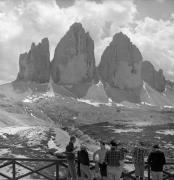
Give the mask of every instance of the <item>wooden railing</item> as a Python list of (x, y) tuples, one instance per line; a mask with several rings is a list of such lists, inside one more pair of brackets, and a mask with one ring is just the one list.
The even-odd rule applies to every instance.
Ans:
[[(43, 178), (47, 180), (60, 180), (59, 174), (59, 170), (60, 166), (67, 168), (67, 164), (65, 159), (42, 159), (24, 158), (0, 158), (0, 161), (3, 162), (0, 166), (0, 169), (5, 168), (3, 167), (11, 166), (12, 171), (11, 174), (12, 176), (10, 177), (8, 173), (8, 175), (4, 173), (0, 172), (0, 176), (8, 180), (18, 180), (26, 177), (33, 174), (36, 174)], [(122, 174), (122, 178), (124, 179), (128, 178), (134, 180), (136, 180), (135, 175), (135, 170), (128, 172), (123, 172)], [(163, 180), (174, 180), (174, 172), (173, 174), (169, 172), (165, 171), (163, 171)], [(54, 176), (56, 177), (49, 177), (48, 174), (44, 174), (43, 170), (50, 168), (50, 167), (54, 167), (55, 168), (55, 172)], [(32, 167), (31, 169), (31, 164), (34, 162), (44, 162), (45, 164), (38, 167), (38, 168), (33, 169)], [(29, 171), (29, 172), (19, 175), (17, 172), (17, 167), (21, 167)], [(150, 169), (148, 165), (146, 163), (145, 167), (145, 171), (147, 171), (147, 175), (146, 179), (151, 180), (150, 173)], [(93, 169), (94, 169), (94, 164), (91, 160), (91, 164), (90, 168)], [(124, 163), (128, 164), (132, 164), (132, 162), (131, 161), (127, 161)], [(30, 166), (27, 166), (25, 162), (30, 162)], [(173, 165), (174, 167), (174, 163), (168, 163), (165, 165)], [(45, 163), (50, 163), (48, 164)]]
[[(20, 158), (0, 158), (0, 161), (3, 161), (2, 165), (0, 165), (0, 169), (5, 168), (3, 167), (11, 166), (12, 172), (12, 177), (11, 177), (8, 175), (1, 172), (0, 171), (0, 176), (8, 180), (17, 180), (21, 179), (30, 175), (36, 174), (40, 176), (41, 177), (45, 178), (47, 180), (59, 180), (59, 167), (62, 166), (66, 167), (65, 160), (61, 159), (44, 159)], [(54, 178), (50, 177), (42, 172), (40, 172), (44, 170), (49, 168), (51, 167), (55, 167), (55, 173)], [(26, 166), (24, 162), (31, 162), (29, 163), (37, 162), (41, 162), (45, 164), (43, 165), (39, 165), (39, 167), (35, 169), (32, 169), (31, 166)], [(21, 175), (17, 175), (17, 167), (21, 167), (24, 169), (30, 171)]]

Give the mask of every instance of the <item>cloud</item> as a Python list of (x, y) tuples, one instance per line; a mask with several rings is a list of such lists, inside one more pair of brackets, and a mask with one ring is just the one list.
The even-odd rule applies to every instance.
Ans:
[(138, 47), (142, 53), (144, 60), (148, 60), (152, 62), (152, 63), (156, 68), (157, 69), (163, 69), (166, 77), (170, 79), (174, 79), (174, 30), (173, 32), (174, 26), (174, 22), (172, 19), (172, 14), (170, 19), (166, 21), (162, 20), (157, 20), (147, 17), (143, 20), (135, 22), (137, 23), (137, 24), (133, 32), (131, 29), (125, 29), (123, 30), (131, 39)]
[(160, 3), (164, 3), (165, 0), (155, 0)]
[[(56, 0), (57, 5), (61, 8), (66, 8), (72, 6), (73, 6), (76, 1), (77, 0)], [(101, 3), (105, 0), (87, 0), (90, 1), (94, 1), (98, 3)]]
[(75, 0), (56, 0), (57, 5), (61, 8), (66, 8), (72, 6), (75, 2)]

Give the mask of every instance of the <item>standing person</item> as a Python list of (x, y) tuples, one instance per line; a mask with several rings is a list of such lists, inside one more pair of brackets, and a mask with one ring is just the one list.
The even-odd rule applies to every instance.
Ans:
[(87, 175), (87, 179), (89, 180), (92, 180), (91, 175), (90, 169), (89, 164), (90, 166), (89, 156), (85, 145), (81, 145), (81, 148), (79, 152), (78, 150), (78, 161), (80, 164), (80, 169), (81, 175), (84, 179)]
[(72, 180), (77, 180), (77, 175), (75, 163), (75, 154), (74, 150), (75, 151), (77, 147), (74, 147), (75, 141), (76, 143), (76, 138), (75, 136), (71, 136), (70, 138), (70, 142), (69, 143), (66, 147), (66, 152), (65, 152), (67, 159), (69, 173), (70, 173)]
[(147, 156), (147, 151), (144, 147), (144, 142), (142, 142), (140, 141), (138, 145), (139, 146), (137, 146), (133, 149), (132, 156), (135, 169), (136, 180), (137, 179), (143, 180), (144, 176), (145, 163), (144, 160), (146, 154)]
[[(105, 147), (105, 143), (102, 141), (100, 141), (100, 149), (96, 151), (93, 155), (93, 159), (96, 164), (96, 166), (99, 166), (100, 172), (102, 179), (106, 179), (107, 175), (107, 166), (105, 162), (105, 157), (107, 150)], [(98, 159), (96, 163), (96, 160), (96, 156), (98, 156)]]
[[(123, 147), (119, 148), (121, 153), (120, 164), (122, 170), (123, 172), (124, 163), (125, 155), (130, 151), (126, 150), (128, 149), (122, 146)], [(122, 145), (123, 145), (123, 144), (122, 143)], [(121, 174), (122, 174), (122, 173), (121, 172)], [(121, 177), (122, 177), (122, 176), (121, 175)]]
[(153, 148), (152, 152), (149, 154), (148, 159), (148, 164), (150, 165), (152, 173), (152, 180), (162, 180), (163, 172), (163, 167), (166, 162), (164, 153), (159, 149), (159, 145), (154, 145)]
[(111, 145), (111, 149), (107, 152), (105, 157), (105, 161), (107, 165), (107, 171), (109, 180), (120, 180), (120, 177), (122, 173), (123, 168), (122, 164), (124, 155), (122, 155), (121, 149), (120, 151), (117, 147), (118, 145), (113, 139), (110, 143)]

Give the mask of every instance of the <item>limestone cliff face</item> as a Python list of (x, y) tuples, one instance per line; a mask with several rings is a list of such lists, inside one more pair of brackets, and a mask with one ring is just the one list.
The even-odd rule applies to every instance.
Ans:
[[(119, 33), (114, 36), (112, 41), (110, 44), (104, 51), (101, 58), (101, 61), (98, 68), (100, 76), (103, 82), (108, 84), (112, 90), (110, 96), (114, 96), (114, 99), (119, 99), (119, 101), (121, 101), (122, 97), (116, 98), (117, 95), (113, 95), (114, 91), (113, 87), (114, 88), (116, 88), (120, 93), (120, 89), (121, 90), (125, 92), (125, 95), (128, 91), (130, 95), (130, 98), (132, 93), (133, 93), (135, 97), (136, 95), (135, 102), (139, 101), (139, 94), (140, 90), (142, 87), (143, 82), (141, 78), (141, 70), (142, 56), (140, 52), (136, 46), (132, 44), (130, 40), (127, 36), (122, 33)], [(125, 99), (125, 96), (123, 100), (126, 100), (135, 101), (131, 99)]]
[(108, 47), (105, 50), (101, 58), (101, 62), (99, 66), (99, 72), (102, 79), (103, 80), (109, 83), (110, 86), (115, 87), (122, 89), (129, 88), (136, 88), (142, 86), (141, 73), (141, 68), (142, 56), (140, 52), (136, 46), (131, 43), (129, 38), (125, 35), (123, 33), (119, 33), (114, 36), (112, 41)]
[(163, 74), (163, 71), (161, 69), (158, 71), (156, 71), (153, 65), (148, 61), (143, 61), (142, 66), (141, 74), (143, 81), (144, 81), (149, 84), (152, 88), (160, 92), (163, 92), (165, 90), (166, 82), (165, 78)]
[(76, 23), (71, 26), (69, 30), (62, 39), (61, 39), (56, 48), (53, 60), (51, 63), (51, 71), (52, 77), (54, 82), (58, 84), (73, 84), (71, 85), (77, 84), (83, 82), (91, 82), (94, 77), (96, 73), (95, 63), (94, 52), (94, 42), (91, 38), (89, 34), (85, 32), (85, 31), (80, 23)]
[(49, 46), (49, 42), (47, 38), (45, 38), (37, 45), (36, 45), (33, 43), (32, 43), (30, 51), (27, 53), (21, 54), (19, 58), (19, 72), (17, 77), (17, 81), (27, 81), (40, 83), (44, 83), (49, 81), (50, 77), (50, 57)]

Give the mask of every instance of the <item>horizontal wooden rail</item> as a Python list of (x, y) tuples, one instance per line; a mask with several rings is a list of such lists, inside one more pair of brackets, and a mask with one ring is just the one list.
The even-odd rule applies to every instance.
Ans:
[[(11, 177), (8, 175), (1, 172), (0, 171), (0, 176), (7, 179), (8, 180), (18, 180), (30, 175), (35, 174), (37, 174), (42, 177), (48, 180), (59, 180), (59, 167), (62, 166), (66, 168), (68, 167), (66, 159), (63, 158), (59, 159), (56, 158), (52, 159), (31, 158), (0, 158), (0, 161), (5, 163), (0, 165), (0, 169), (10, 165), (12, 166), (12, 177)], [(21, 162), (48, 162), (48, 164), (46, 163), (40, 167), (35, 169), (33, 169), (30, 167)], [(48, 175), (41, 172), (40, 171), (47, 169), (54, 166), (56, 170), (54, 178), (48, 176)], [(128, 172), (123, 172), (122, 175), (123, 179), (127, 177), (133, 180), (135, 180), (135, 170)], [(171, 173), (166, 171), (163, 171), (163, 180), (174, 180), (174, 174)], [(17, 176), (17, 167), (21, 167), (29, 171), (29, 172)], [(148, 173), (148, 180), (151, 180), (150, 173), (150, 168), (146, 162), (145, 167), (145, 169)], [(92, 161), (90, 161), (90, 169), (94, 169), (94, 164), (96, 164)], [(174, 162), (167, 162), (166, 165), (173, 165), (174, 167)], [(129, 161), (125, 161), (126, 164), (133, 164), (133, 162)]]
[[(50, 159), (26, 158), (0, 158), (0, 161), (4, 163), (0, 165), (0, 169), (1, 169), (10, 165), (12, 166), (12, 177), (1, 172), (0, 171), (0, 176), (7, 179), (8, 180), (18, 180), (30, 175), (34, 174), (38, 174), (38, 175), (43, 177), (48, 180), (59, 180), (59, 166), (62, 166), (67, 167), (66, 164), (66, 160), (64, 159)], [(31, 169), (33, 168), (26, 166), (28, 165), (23, 164), (23, 162), (47, 162), (50, 164), (45, 164), (40, 167), (36, 169)], [(55, 166), (56, 171), (55, 173), (55, 177), (54, 179), (45, 174), (40, 172), (41, 171), (49, 168), (53, 166)], [(25, 173), (21, 175), (17, 176), (16, 169), (18, 167), (16, 166), (21, 167), (29, 171), (30, 172)]]
[(66, 159), (54, 159), (56, 158), (52, 159), (48, 159), (34, 158), (0, 158), (0, 161), (14, 161), (12, 160), (19, 161), (40, 161), (38, 162), (42, 161), (45, 162), (43, 161), (48, 162), (60, 162), (58, 161), (62, 162), (64, 161), (65, 163), (66, 161)]

